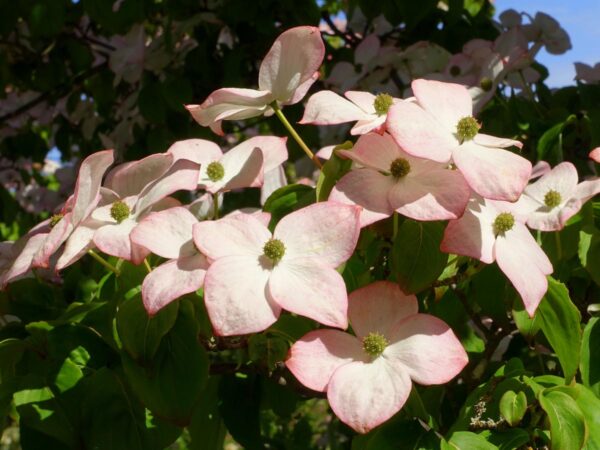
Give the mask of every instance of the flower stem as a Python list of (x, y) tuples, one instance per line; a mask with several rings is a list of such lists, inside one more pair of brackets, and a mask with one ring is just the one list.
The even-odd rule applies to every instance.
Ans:
[(394, 210), (393, 217), (393, 241), (395, 241), (398, 233), (399, 225), (399, 220), (398, 213), (395, 211)]
[(120, 271), (114, 266), (107, 261), (101, 256), (94, 251), (95, 250), (90, 249), (87, 253), (91, 256), (98, 262), (106, 268), (114, 273), (118, 276), (120, 275)]
[(144, 258), (144, 264), (148, 273), (152, 272), (152, 268), (149, 263), (147, 259), (148, 258)]
[(299, 135), (284, 115), (276, 101), (270, 104), (276, 115), (291, 135), (306, 154), (314, 163), (321, 171), (322, 165), (318, 158), (317, 158), (306, 144)]
[(559, 262), (562, 258), (562, 246), (561, 239), (560, 235), (558, 231), (555, 231), (554, 233), (557, 252), (557, 259)]
[(219, 202), (218, 193), (214, 193), (213, 195), (212, 193), (213, 205), (213, 220), (215, 220), (219, 219)]

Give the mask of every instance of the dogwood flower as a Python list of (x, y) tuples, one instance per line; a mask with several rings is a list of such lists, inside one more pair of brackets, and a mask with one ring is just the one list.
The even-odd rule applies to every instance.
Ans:
[(588, 84), (592, 84), (600, 82), (600, 63), (597, 63), (593, 66), (584, 63), (578, 62), (574, 62), (576, 73), (575, 80), (579, 80), (584, 82)]
[(114, 169), (107, 177), (106, 186), (114, 192), (115, 200), (111, 203), (95, 209), (91, 216), (99, 224), (93, 235), (93, 242), (102, 252), (128, 260), (138, 265), (148, 255), (148, 250), (131, 242), (130, 233), (141, 220), (151, 212), (177, 206), (179, 202), (168, 197), (171, 193), (181, 190), (193, 190), (197, 187), (199, 168), (193, 161), (181, 160), (173, 162), (174, 158), (171, 154), (155, 154), (138, 161), (124, 164)]
[(359, 208), (328, 202), (323, 202), (312, 205), (289, 214), (278, 223), (273, 233), (257, 218), (243, 214), (232, 215), (217, 221), (207, 221), (196, 224), (193, 232), (195, 245), (212, 261), (205, 278), (205, 302), (210, 320), (217, 334), (223, 336), (244, 334), (262, 331), (275, 322), (283, 309), (314, 319), (326, 325), (343, 328), (347, 326), (347, 297), (345, 285), (341, 276), (335, 269), (350, 257), (356, 245), (359, 233)]
[(32, 263), (33, 267), (49, 267), (50, 258), (71, 235), (76, 228), (90, 215), (100, 200), (99, 192), (104, 174), (108, 168), (114, 161), (113, 150), (105, 150), (93, 154), (84, 159), (80, 167), (73, 195), (67, 200), (60, 213), (53, 216), (49, 223), (50, 229), (39, 249), (33, 257)]
[(371, 133), (360, 137), (352, 150), (336, 150), (339, 154), (345, 156), (361, 166), (347, 173), (336, 185), (330, 196), (330, 200), (362, 206), (361, 219), (361, 227), (392, 215), (394, 211), (416, 220), (438, 220), (455, 219), (461, 216), (469, 199), (471, 191), (460, 172), (448, 169), (446, 164), (414, 157), (403, 152), (388, 134), (380, 135)]
[(348, 100), (331, 91), (320, 91), (310, 97), (306, 105), (303, 117), (299, 123), (304, 124), (329, 125), (351, 122), (357, 122), (350, 131), (352, 135), (361, 135), (373, 131), (384, 133), (388, 109), (395, 103), (399, 101), (388, 94), (382, 93), (375, 95), (367, 92), (349, 91), (344, 94)]
[(200, 164), (198, 186), (205, 189), (210, 193), (215, 193), (247, 187), (263, 187), (265, 177), (270, 182), (267, 191), (280, 186), (281, 164), (287, 160), (288, 154), (286, 145), (287, 139), (273, 136), (256, 136), (242, 142), (225, 153), (213, 142), (201, 139), (191, 139), (177, 142), (168, 149), (167, 153), (173, 155), (175, 160), (184, 159)]
[(589, 158), (593, 160), (598, 163), (600, 163), (600, 147), (599, 147), (592, 150), (589, 155)]
[(567, 221), (581, 209), (582, 205), (595, 195), (600, 192), (600, 179), (585, 181), (578, 184), (578, 175), (577, 170), (571, 162), (564, 162), (559, 164), (525, 189), (522, 199), (526, 204), (531, 205), (532, 211), (528, 214), (527, 225), (531, 228), (544, 231), (556, 231), (562, 229)]
[(337, 330), (318, 330), (310, 332), (293, 344), (285, 364), (302, 384), (313, 390), (326, 393), (331, 407), (340, 420), (358, 432), (365, 433), (387, 420), (402, 408), (410, 394), (413, 382), (425, 385), (443, 384), (451, 380), (464, 368), (468, 361), (467, 355), (461, 344), (448, 325), (434, 316), (418, 313), (418, 303), (415, 295), (405, 295), (396, 284), (388, 281), (378, 281), (351, 293), (349, 297), (349, 318), (356, 336)]
[(547, 276), (553, 272), (553, 268), (548, 258), (525, 226), (531, 208), (522, 202), (511, 203), (472, 197), (463, 216), (459, 219), (450, 221), (446, 229), (440, 248), (444, 252), (468, 256), (489, 264), (495, 261), (514, 286), (521, 296), (526, 310), (532, 318), (547, 289)]
[(183, 207), (174, 207), (169, 209), (151, 213), (142, 220), (131, 232), (131, 241), (135, 244), (145, 248), (153, 253), (169, 260), (152, 270), (145, 278), (142, 285), (142, 297), (145, 309), (151, 316), (170, 303), (185, 294), (193, 292), (202, 287), (208, 263), (206, 257), (197, 250), (193, 242), (192, 235), (193, 226), (199, 222), (190, 211)]
[(33, 227), (30, 231), (15, 242), (2, 242), (0, 249), (1, 254), (0, 261), (0, 290), (4, 290), (8, 283), (15, 281), (23, 277), (30, 271), (34, 257), (39, 251), (44, 244), (50, 231), (50, 218)]
[(402, 149), (411, 155), (444, 163), (453, 162), (462, 173), (470, 187), (482, 197), (496, 200), (517, 201), (529, 179), (532, 168), (531, 163), (524, 158), (501, 148), (513, 146), (522, 147), (521, 143), (514, 140), (494, 137), (479, 132), (480, 125), (472, 115), (472, 100), (466, 88), (461, 85), (420, 79), (412, 82), (412, 88), (418, 103), (403, 101), (393, 105), (388, 112), (386, 128)]
[(215, 91), (200, 105), (187, 105), (186, 107), (196, 121), (203, 126), (209, 126), (217, 134), (223, 135), (221, 124), (222, 120), (238, 120), (273, 113), (271, 103), (276, 102), (280, 105), (291, 105), (299, 102), (319, 76), (318, 71), (324, 56), (325, 48), (318, 28), (309, 26), (300, 26), (285, 31), (277, 38), (261, 64), (259, 72), (258, 90), (234, 88), (222, 88)]

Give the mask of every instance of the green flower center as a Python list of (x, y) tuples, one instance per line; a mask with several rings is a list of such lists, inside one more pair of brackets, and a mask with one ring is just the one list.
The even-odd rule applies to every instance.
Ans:
[(369, 355), (373, 357), (377, 357), (381, 355), (385, 349), (389, 344), (388, 340), (381, 334), (376, 332), (372, 332), (365, 336), (362, 341), (364, 351)]
[(479, 132), (480, 126), (474, 117), (470, 116), (461, 118), (457, 125), (457, 135), (460, 141), (462, 142), (473, 139), (477, 134)]
[(562, 198), (560, 193), (554, 190), (549, 190), (546, 194), (544, 198), (544, 202), (546, 206), (552, 209), (560, 205)]
[(263, 252), (266, 257), (270, 259), (273, 263), (277, 263), (281, 260), (285, 253), (285, 246), (282, 241), (273, 238), (266, 242), (263, 248)]
[(512, 229), (515, 223), (514, 217), (511, 213), (503, 212), (498, 215), (494, 221), (493, 226), (495, 235), (503, 234), (508, 231)]
[(129, 217), (131, 211), (129, 207), (125, 202), (118, 200), (113, 203), (110, 210), (110, 214), (113, 219), (119, 224)]
[(485, 77), (480, 80), (480, 87), (486, 92), (492, 91), (491, 90), (493, 86), (493, 82), (490, 78), (486, 77)]
[(223, 178), (225, 173), (223, 165), (219, 162), (215, 161), (216, 162), (212, 162), (207, 166), (207, 170), (206, 172), (208, 177), (211, 181), (216, 182), (222, 179)]
[(391, 163), (390, 168), (390, 173), (395, 179), (399, 179), (405, 176), (410, 172), (411, 168), (409, 161), (403, 158), (397, 158)]
[(63, 218), (63, 214), (54, 214), (56, 215), (52, 215), (50, 219), (49, 226), (52, 228), (58, 224), (62, 219)]
[(374, 104), (374, 108), (378, 116), (386, 115), (393, 102), (393, 98), (391, 95), (384, 93), (380, 93), (375, 97)]

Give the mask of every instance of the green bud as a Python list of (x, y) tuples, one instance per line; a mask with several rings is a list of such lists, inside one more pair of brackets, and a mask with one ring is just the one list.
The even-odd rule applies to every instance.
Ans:
[(493, 86), (493, 82), (490, 78), (486, 77), (485, 77), (480, 80), (480, 87), (486, 92), (488, 92), (492, 90)]
[(281, 260), (285, 253), (285, 246), (282, 241), (273, 238), (266, 242), (263, 248), (263, 252), (266, 257), (270, 259), (273, 263), (277, 263)]
[(390, 95), (385, 93), (381, 93), (376, 96), (374, 103), (374, 108), (378, 116), (386, 115), (393, 102), (393, 97)]
[(224, 176), (225, 173), (223, 165), (219, 162), (215, 161), (210, 163), (207, 167), (207, 171), (206, 172), (209, 179), (214, 182), (221, 180)]
[(372, 357), (377, 357), (381, 355), (385, 349), (389, 344), (388, 340), (381, 334), (376, 332), (370, 332), (367, 336), (363, 338), (362, 342), (364, 351)]
[(50, 219), (49, 226), (52, 228), (58, 224), (62, 219), (64, 217), (63, 214), (59, 214), (52, 215)]
[(126, 219), (129, 217), (131, 211), (129, 207), (125, 202), (118, 200), (113, 203), (110, 210), (110, 214), (113, 219), (118, 223), (122, 223)]
[(549, 190), (546, 194), (544, 198), (544, 202), (547, 207), (551, 209), (552, 209), (560, 205), (562, 198), (560, 193), (554, 190)]
[(499, 214), (496, 218), (493, 223), (494, 233), (497, 235), (503, 234), (508, 231), (512, 229), (515, 223), (514, 216), (508, 212), (504, 212)]
[(395, 179), (399, 179), (404, 177), (410, 172), (411, 168), (409, 161), (403, 158), (398, 158), (392, 162), (390, 166), (390, 173)]
[(470, 116), (461, 118), (457, 125), (457, 135), (460, 141), (462, 142), (473, 139), (477, 134), (479, 132), (480, 126), (474, 117)]

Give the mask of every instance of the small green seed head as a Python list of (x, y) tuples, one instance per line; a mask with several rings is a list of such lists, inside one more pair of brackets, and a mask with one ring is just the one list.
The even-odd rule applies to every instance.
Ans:
[(122, 223), (126, 219), (128, 218), (131, 212), (129, 206), (125, 202), (118, 200), (113, 203), (110, 210), (110, 214), (113, 219), (118, 223)]
[(469, 116), (461, 118), (457, 125), (457, 136), (461, 142), (473, 139), (477, 134), (479, 132), (480, 126), (474, 117)]
[(498, 215), (494, 221), (493, 226), (495, 235), (500, 235), (512, 229), (515, 223), (514, 217), (511, 213), (503, 212)]
[(223, 165), (219, 162), (215, 161), (210, 163), (207, 167), (207, 175), (210, 180), (214, 182), (216, 182), (222, 179), (223, 178), (225, 173)]
[(394, 178), (399, 179), (405, 176), (410, 172), (411, 168), (409, 161), (403, 158), (397, 158), (391, 163), (390, 168), (390, 173)]
[(385, 349), (389, 344), (388, 340), (381, 334), (377, 332), (372, 332), (365, 336), (362, 341), (364, 350), (369, 356), (373, 357), (377, 357), (381, 355)]
[(486, 92), (490, 92), (493, 87), (493, 82), (490, 78), (486, 77), (485, 77), (480, 80), (480, 87)]
[(374, 103), (374, 108), (378, 116), (386, 115), (393, 102), (393, 97), (390, 95), (385, 93), (381, 93), (376, 96)]
[(544, 202), (547, 207), (551, 209), (552, 209), (560, 205), (562, 198), (560, 193), (554, 190), (549, 190), (546, 194), (544, 198)]
[(285, 246), (282, 241), (273, 238), (266, 242), (263, 248), (263, 252), (266, 257), (270, 259), (273, 263), (277, 263), (281, 260), (285, 253)]
[(59, 214), (52, 215), (50, 219), (49, 226), (52, 228), (58, 224), (62, 219), (63, 218), (63, 214)]

